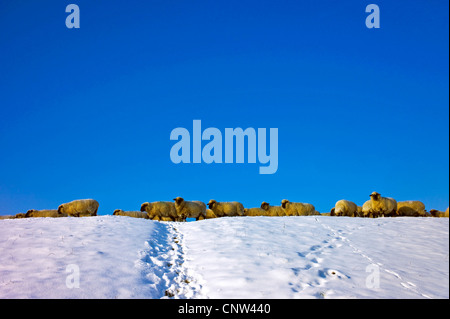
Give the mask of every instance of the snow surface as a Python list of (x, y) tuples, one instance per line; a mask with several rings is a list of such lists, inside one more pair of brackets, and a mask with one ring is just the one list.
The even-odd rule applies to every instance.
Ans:
[[(98, 216), (78, 218), (36, 218), (0, 220), (0, 298), (233, 298), (449, 298), (449, 218), (381, 218), (375, 219), (317, 216), (295, 217), (231, 217), (184, 223), (162, 222), (119, 216)], [(73, 287), (74, 269), (73, 264), (79, 269), (79, 288)]]

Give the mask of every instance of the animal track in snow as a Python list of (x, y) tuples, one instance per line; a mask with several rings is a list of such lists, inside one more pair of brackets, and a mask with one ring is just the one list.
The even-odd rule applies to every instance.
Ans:
[[(336, 238), (340, 240), (347, 245), (352, 248), (354, 253), (358, 254), (367, 260), (372, 264), (376, 265), (383, 271), (392, 275), (400, 281), (400, 285), (406, 289), (408, 289), (421, 296), (425, 298), (432, 298), (418, 291), (415, 284), (410, 282), (404, 281), (401, 276), (397, 273), (391, 270), (384, 267), (382, 263), (376, 262), (376, 261), (354, 245), (351, 241), (346, 238), (348, 237), (343, 236), (343, 230), (335, 230), (331, 227), (320, 222), (316, 219), (317, 222), (321, 224), (324, 228), (328, 229)], [(360, 227), (356, 229), (360, 229), (364, 227)]]
[(176, 228), (177, 223), (158, 222), (156, 231), (157, 236), (146, 242), (145, 245), (146, 249), (139, 252), (139, 258), (135, 263), (135, 267), (140, 270), (144, 279), (155, 298), (198, 298), (202, 295), (201, 291), (202, 287), (198, 282), (197, 277), (189, 270), (184, 265), (185, 256), (184, 247), (183, 236)]

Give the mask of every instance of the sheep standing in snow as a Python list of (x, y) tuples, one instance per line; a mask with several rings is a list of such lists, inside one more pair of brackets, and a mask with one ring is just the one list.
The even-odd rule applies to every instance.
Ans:
[(362, 207), (362, 216), (365, 217), (375, 217), (372, 210), (372, 202), (373, 201), (369, 200), (365, 202)]
[(148, 215), (146, 212), (136, 211), (124, 211), (120, 209), (116, 209), (113, 213), (113, 215), (120, 216), (126, 216), (136, 218), (140, 218), (149, 219)]
[(244, 208), (244, 216), (267, 216), (267, 211), (261, 208)]
[(212, 210), (217, 217), (234, 216), (243, 216), (244, 214), (244, 209), (243, 205), (239, 202), (233, 201), (235, 202), (217, 202), (216, 200), (212, 199), (208, 202), (208, 207)]
[(283, 199), (281, 203), (281, 206), (284, 211), (285, 216), (304, 216), (317, 215), (315, 208), (312, 204), (307, 203), (291, 202), (287, 199)]
[(397, 202), (396, 200), (392, 198), (383, 197), (382, 198), (380, 194), (376, 192), (372, 192), (371, 196), (372, 211), (375, 217), (381, 217), (396, 216), (397, 210)]
[(176, 210), (174, 202), (162, 201), (156, 201), (151, 203), (146, 202), (141, 205), (140, 211), (147, 213), (149, 219), (155, 220), (172, 221), (176, 221), (180, 220)]
[(399, 201), (397, 204), (397, 216), (406, 216), (423, 217), (427, 216), (426, 212), (425, 211), (425, 205), (420, 201)]
[(186, 221), (186, 218), (196, 218), (196, 220), (201, 220), (206, 218), (206, 206), (203, 202), (197, 201), (186, 201), (180, 197), (174, 198), (176, 211), (179, 218)]
[(58, 210), (37, 210), (31, 209), (33, 210), (28, 210), (26, 214), (25, 215), (26, 218), (35, 217), (50, 217), (54, 218), (61, 217), (65, 217), (69, 216), (67, 214), (59, 213)]
[(286, 216), (286, 212), (284, 210), (281, 206), (272, 206), (268, 203), (264, 201), (261, 205), (261, 209), (265, 210), (266, 212), (266, 216)]
[(70, 216), (76, 217), (89, 216), (96, 216), (98, 210), (99, 204), (96, 200), (90, 199), (86, 199), (82, 200), (75, 200), (71, 202), (62, 204), (58, 208), (58, 213), (62, 214), (66, 214)]
[(358, 208), (356, 204), (350, 201), (346, 200), (343, 199), (336, 202), (334, 209), (334, 214), (337, 216), (342, 216), (355, 217), (359, 216), (358, 213)]

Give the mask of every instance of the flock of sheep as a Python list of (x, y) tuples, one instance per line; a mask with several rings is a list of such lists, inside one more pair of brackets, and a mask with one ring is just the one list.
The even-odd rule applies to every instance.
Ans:
[(378, 192), (373, 192), (370, 196), (371, 199), (365, 202), (362, 207), (348, 200), (339, 200), (327, 215), (334, 216), (365, 217), (370, 217), (374, 218), (379, 217), (395, 217), (399, 216), (422, 217), (449, 217), (449, 208), (444, 212), (432, 209), (430, 212), (426, 212), (425, 205), (420, 201), (403, 201), (397, 202), (395, 199), (387, 197), (382, 197)]
[[(423, 203), (419, 201), (407, 201), (397, 202), (394, 198), (382, 197), (378, 192), (373, 192), (370, 196), (370, 200), (366, 201), (361, 207), (348, 200), (339, 200), (329, 213), (319, 213), (312, 204), (307, 203), (291, 202), (285, 199), (281, 201), (281, 206), (273, 206), (264, 201), (259, 208), (246, 208), (239, 202), (218, 202), (212, 199), (206, 204), (200, 201), (186, 201), (180, 197), (174, 198), (174, 202), (162, 201), (146, 202), (141, 205), (140, 211), (125, 211), (118, 209), (114, 211), (112, 215), (119, 215), (163, 221), (184, 221), (188, 218), (193, 218), (197, 220), (231, 216), (305, 216), (316, 215), (362, 217), (392, 217), (401, 216), (424, 217), (449, 217), (449, 208), (444, 212), (434, 210), (426, 211)], [(29, 210), (26, 214), (20, 213), (14, 216), (0, 216), (0, 218), (59, 217), (73, 217), (96, 216), (100, 204), (94, 199), (84, 199), (62, 204), (55, 210)]]

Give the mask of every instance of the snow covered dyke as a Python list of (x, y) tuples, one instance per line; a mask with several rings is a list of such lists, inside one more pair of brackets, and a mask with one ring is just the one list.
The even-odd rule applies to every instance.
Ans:
[(284, 298), (449, 298), (449, 220), (445, 218), (357, 218), (316, 216), (294, 217), (230, 217), (185, 223), (156, 221), (119, 216), (98, 216), (78, 218), (35, 218), (0, 220), (0, 298), (193, 298)]

